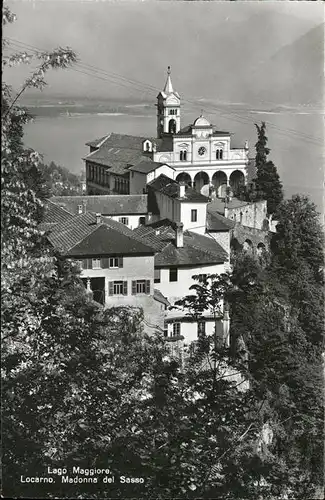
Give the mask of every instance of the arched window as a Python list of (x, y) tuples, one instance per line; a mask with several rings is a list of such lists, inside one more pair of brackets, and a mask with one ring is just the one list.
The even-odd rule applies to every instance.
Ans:
[(216, 152), (216, 158), (217, 160), (221, 160), (223, 157), (223, 150), (221, 149), (217, 149)]
[(187, 159), (187, 151), (185, 150), (181, 150), (180, 153), (180, 160), (182, 161), (186, 161)]

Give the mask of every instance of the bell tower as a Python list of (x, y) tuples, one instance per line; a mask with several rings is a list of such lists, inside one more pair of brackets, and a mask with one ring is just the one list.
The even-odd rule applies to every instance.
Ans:
[(173, 89), (171, 78), (171, 71), (170, 66), (168, 66), (166, 83), (164, 89), (157, 95), (157, 137), (160, 138), (165, 135), (173, 135), (180, 131), (180, 95), (175, 91)]

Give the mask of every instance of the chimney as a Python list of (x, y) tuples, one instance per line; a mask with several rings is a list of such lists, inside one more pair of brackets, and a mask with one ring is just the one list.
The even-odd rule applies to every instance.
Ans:
[(148, 212), (147, 215), (147, 222), (146, 222), (147, 224), (151, 223), (152, 219), (152, 212)]
[(180, 182), (179, 185), (179, 196), (180, 198), (184, 198), (185, 196), (185, 188), (186, 186), (184, 182)]
[(96, 222), (97, 226), (99, 224), (101, 224), (101, 215), (100, 213), (96, 213)]
[(176, 225), (176, 247), (179, 248), (183, 248), (184, 244), (183, 229), (183, 223), (181, 222), (177, 222)]

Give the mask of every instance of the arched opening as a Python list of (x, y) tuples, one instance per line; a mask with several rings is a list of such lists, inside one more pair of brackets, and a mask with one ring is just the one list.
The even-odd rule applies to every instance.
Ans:
[(176, 121), (173, 119), (172, 118), (169, 122), (168, 129), (169, 133), (172, 134), (176, 133)]
[(180, 153), (180, 160), (183, 161), (187, 161), (187, 150), (181, 150)]
[(180, 182), (184, 182), (185, 183), (189, 186), (191, 187), (192, 183), (191, 178), (189, 174), (185, 172), (181, 172), (183, 173), (178, 174), (176, 178), (176, 181), (180, 183)]
[(226, 192), (227, 180), (227, 176), (224, 172), (220, 171), (218, 171), (213, 174), (212, 181), (212, 183), (216, 192), (217, 197), (221, 198), (225, 196)]
[(196, 191), (201, 193), (204, 186), (209, 185), (209, 177), (207, 173), (205, 172), (200, 172), (195, 175), (193, 187), (194, 187)]
[(220, 148), (216, 150), (216, 160), (222, 160), (223, 158), (223, 150)]
[(243, 247), (243, 251), (247, 253), (252, 254), (253, 252), (253, 244), (251, 240), (250, 239), (246, 239), (244, 242)]
[(240, 187), (244, 185), (245, 183), (245, 178), (244, 173), (238, 170), (236, 170), (230, 174), (229, 183), (232, 190), (235, 196), (238, 192)]

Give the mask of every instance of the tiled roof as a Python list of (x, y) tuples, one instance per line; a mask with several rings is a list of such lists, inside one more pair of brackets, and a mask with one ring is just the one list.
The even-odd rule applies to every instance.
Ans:
[[(130, 171), (134, 171), (147, 174), (148, 173), (155, 170), (161, 166), (166, 164), (165, 163), (157, 162), (147, 162), (141, 161), (140, 163), (136, 165), (129, 168)], [(168, 166), (172, 169), (175, 170), (174, 167)]]
[(72, 213), (66, 209), (62, 207), (58, 206), (50, 200), (46, 200), (43, 217), (42, 223), (39, 225), (39, 229), (43, 231), (47, 231), (56, 224), (67, 221), (73, 217)]
[[(207, 209), (208, 212), (212, 214), (218, 213), (222, 215), (224, 214), (225, 204), (225, 200), (223, 199), (216, 198), (208, 204)], [(234, 197), (229, 201), (228, 202), (228, 209), (244, 207), (250, 203), (238, 199)]]
[(96, 218), (95, 214), (89, 212), (72, 218), (69, 221), (55, 225), (49, 234), (48, 238), (53, 247), (64, 255), (69, 256), (103, 255), (116, 254), (130, 255), (135, 254), (154, 254), (154, 249), (137, 239), (133, 232), (124, 225), (103, 216), (99, 224), (96, 223)]
[(174, 228), (174, 224), (170, 221), (166, 220), (164, 225), (159, 228), (148, 226), (143, 226), (138, 228), (133, 231), (137, 236), (141, 236), (143, 241), (155, 248), (157, 252), (155, 256), (155, 266), (159, 267), (170, 266), (197, 266), (203, 264), (223, 263), (228, 260), (227, 254), (217, 242), (211, 237), (199, 234), (189, 231), (184, 231), (184, 244), (182, 248), (175, 247), (175, 240), (176, 236)]
[[(143, 141), (147, 139), (154, 141), (154, 139), (146, 137), (134, 136), (123, 134), (110, 133), (99, 148), (99, 149), (89, 154), (84, 158), (86, 161), (90, 161), (108, 167), (110, 172), (118, 174), (123, 174), (127, 173), (127, 169), (130, 165), (134, 165), (142, 161), (152, 161), (151, 157), (153, 153), (147, 153), (143, 151)], [(97, 146), (103, 138), (86, 144), (95, 147)]]
[(213, 232), (216, 231), (228, 231), (234, 228), (235, 227), (235, 223), (231, 220), (216, 212), (213, 213), (207, 212), (207, 218), (206, 223), (207, 231)]
[(100, 138), (87, 142), (86, 145), (90, 147), (97, 147), (110, 135), (107, 135)]
[(158, 178), (151, 181), (148, 185), (156, 191), (158, 191), (172, 198), (178, 199), (184, 202), (199, 202), (206, 203), (208, 202), (208, 198), (189, 187), (186, 187), (185, 196), (182, 198), (179, 197), (179, 183), (169, 178), (162, 173)]
[(87, 196), (59, 196), (51, 198), (51, 201), (58, 206), (64, 208), (73, 214), (78, 214), (78, 206), (82, 205), (84, 213), (88, 211), (102, 214), (103, 215), (122, 215), (143, 214), (147, 213), (147, 195), (91, 195)]

